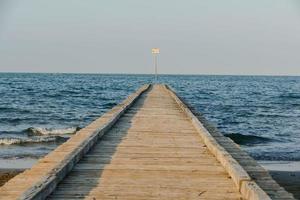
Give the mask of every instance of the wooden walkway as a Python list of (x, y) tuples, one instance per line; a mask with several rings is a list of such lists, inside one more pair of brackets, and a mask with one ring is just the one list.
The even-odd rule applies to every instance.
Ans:
[(119, 121), (96, 145), (75, 167), (68, 177), (64, 179), (57, 189), (50, 197), (50, 199), (64, 199), (77, 197), (81, 195), (98, 199), (190, 199), (199, 199), (199, 197), (214, 199), (239, 199), (240, 195), (232, 180), (221, 165), (205, 146), (197, 132), (187, 117), (170, 96), (162, 87), (156, 86), (150, 92), (143, 95), (136, 103)]
[[(0, 190), (0, 199), (47, 199), (51, 200), (74, 199), (126, 199), (130, 200), (143, 199), (271, 199), (248, 175), (238, 163), (216, 141), (194, 117), (174, 94), (163, 85), (157, 85), (150, 87), (146, 86), (130, 98), (97, 120), (74, 136), (67, 142), (39, 162), (36, 166), (13, 179)], [(291, 195), (283, 191), (285, 199), (293, 199)], [(18, 186), (21, 182), (26, 184), (26, 179), (29, 186)], [(30, 174), (34, 181), (29, 180)], [(79, 140), (90, 141), (85, 143)], [(20, 189), (12, 189), (14, 186)], [(82, 151), (78, 151), (81, 147)]]

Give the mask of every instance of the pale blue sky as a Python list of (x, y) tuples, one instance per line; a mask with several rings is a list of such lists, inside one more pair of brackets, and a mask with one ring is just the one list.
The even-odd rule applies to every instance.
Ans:
[(151, 47), (160, 47), (159, 73), (192, 74), (264, 74), (287, 75), (300, 75), (300, 4), (298, 0), (165, 0), (142, 1), (138, 0), (109, 0), (105, 1), (93, 0), (0, 0), (0, 71), (45, 72), (130, 73), (153, 73), (153, 64), (151, 54)]

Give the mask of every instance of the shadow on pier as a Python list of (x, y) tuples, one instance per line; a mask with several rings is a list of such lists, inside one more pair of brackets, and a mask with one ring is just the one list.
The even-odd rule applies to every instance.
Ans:
[(113, 162), (113, 159), (116, 152), (120, 143), (124, 140), (128, 133), (128, 131), (132, 125), (132, 120), (137, 112), (138, 108), (142, 107), (144, 103), (145, 97), (151, 88), (147, 92), (141, 95), (141, 96), (125, 113), (107, 133), (105, 133), (91, 149), (75, 166), (70, 173), (66, 176), (62, 182), (60, 182), (55, 190), (47, 199), (83, 199), (87, 198), (95, 200), (98, 198), (93, 197), (93, 192), (98, 192), (97, 196), (99, 197), (100, 189), (102, 182), (102, 178), (105, 168)]

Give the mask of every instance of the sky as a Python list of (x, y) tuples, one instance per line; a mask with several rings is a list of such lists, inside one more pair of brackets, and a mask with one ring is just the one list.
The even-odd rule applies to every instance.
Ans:
[(158, 72), (166, 74), (225, 74), (248, 75), (300, 75), (300, 0), (294, 0), (159, 0), (144, 1), (138, 0), (109, 0), (105, 1), (93, 0), (0, 0), (0, 72), (56, 72), (79, 73), (135, 73), (149, 74), (154, 72), (151, 48), (157, 47), (161, 49), (158, 61)]

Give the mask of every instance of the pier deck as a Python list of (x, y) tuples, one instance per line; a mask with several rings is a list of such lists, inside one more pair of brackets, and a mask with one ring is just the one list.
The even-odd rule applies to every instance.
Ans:
[[(73, 198), (83, 194), (89, 197), (99, 199), (160, 199), (199, 199), (199, 197), (208, 197), (212, 199), (239, 199), (240, 195), (232, 180), (228, 176), (225, 170), (221, 165), (205, 146), (197, 132), (187, 117), (165, 90), (161, 87), (154, 87), (151, 91), (141, 96), (138, 100), (117, 123), (95, 146), (74, 168), (67, 178), (61, 182), (49, 199), (60, 199)], [(218, 188), (218, 192), (214, 191)]]
[[(70, 140), (42, 159), (31, 169), (17, 176), (0, 189), (0, 199), (47, 199), (51, 200), (66, 199), (89, 199), (93, 200), (104, 199), (218, 199), (272, 199), (269, 195), (256, 184), (240, 164), (214, 139), (181, 101), (165, 85), (154, 85), (153, 87), (145, 86), (121, 104), (73, 136)], [(294, 199), (291, 195), (282, 190), (279, 199)]]

